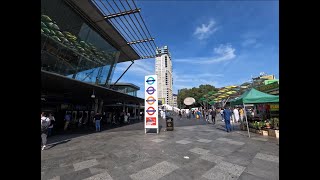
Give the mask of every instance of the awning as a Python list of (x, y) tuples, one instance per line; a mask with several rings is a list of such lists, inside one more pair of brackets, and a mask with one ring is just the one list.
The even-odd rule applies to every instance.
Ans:
[(100, 98), (104, 100), (104, 104), (114, 104), (118, 103), (135, 104), (144, 104), (144, 99), (126, 94), (119, 92), (103, 87), (73, 79), (61, 75), (41, 70), (41, 88), (42, 92), (55, 92), (61, 94), (67, 94), (68, 98), (75, 102), (83, 103), (86, 102), (90, 102), (94, 99), (90, 98), (94, 91), (96, 98)]

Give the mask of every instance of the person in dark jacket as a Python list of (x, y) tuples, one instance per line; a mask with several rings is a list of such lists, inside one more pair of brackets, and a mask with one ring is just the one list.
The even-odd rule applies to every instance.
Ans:
[(226, 107), (223, 111), (223, 116), (226, 126), (226, 128), (227, 132), (231, 132), (231, 126), (230, 121), (232, 114), (231, 109), (230, 111), (230, 107)]
[(96, 132), (100, 132), (101, 131), (101, 127), (100, 124), (102, 119), (102, 115), (99, 113), (97, 113), (94, 117), (95, 124), (96, 128)]
[(217, 122), (215, 120), (216, 118), (216, 110), (214, 108), (211, 112), (213, 125)]

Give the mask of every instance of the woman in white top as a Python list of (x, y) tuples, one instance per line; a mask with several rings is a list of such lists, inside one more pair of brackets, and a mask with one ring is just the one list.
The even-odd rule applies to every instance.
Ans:
[(222, 107), (220, 111), (220, 112), (222, 120), (223, 122), (224, 120), (223, 111)]
[(238, 109), (236, 108), (235, 107), (233, 111), (234, 117), (234, 121), (235, 123), (239, 122), (239, 118), (240, 118)]

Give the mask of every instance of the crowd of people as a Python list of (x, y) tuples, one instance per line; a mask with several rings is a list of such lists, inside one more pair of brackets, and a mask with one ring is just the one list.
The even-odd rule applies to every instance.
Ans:
[(203, 118), (209, 123), (216, 124), (217, 115), (221, 117), (222, 121), (224, 121), (226, 126), (226, 131), (229, 132), (231, 131), (231, 123), (238, 123), (243, 121), (244, 119), (244, 109), (241, 107), (236, 107), (232, 108), (228, 106), (224, 107), (226, 108), (220, 108), (202, 109), (198, 109), (180, 110), (178, 114), (181, 121), (182, 117), (186, 117), (188, 119), (193, 118), (198, 119)]
[[(63, 118), (64, 122), (63, 127), (63, 131), (67, 131), (74, 128), (87, 128), (91, 129), (94, 128), (96, 132), (101, 132), (101, 127), (102, 123), (111, 125), (112, 126), (119, 126), (131, 123), (134, 120), (129, 112), (121, 111), (123, 112), (118, 112), (114, 111), (116, 112), (101, 114), (103, 113), (96, 113), (95, 115), (91, 115), (90, 118), (84, 116), (83, 118), (82, 116), (76, 119), (73, 118), (71, 113), (67, 111)], [(41, 148), (43, 151), (46, 147), (47, 142), (47, 138), (53, 135), (56, 124), (56, 120), (53, 114), (53, 113), (42, 112), (41, 115)], [(139, 115), (143, 117), (143, 113)]]

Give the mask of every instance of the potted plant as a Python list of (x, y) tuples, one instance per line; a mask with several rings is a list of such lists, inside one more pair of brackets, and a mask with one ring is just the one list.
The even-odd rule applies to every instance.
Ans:
[(276, 138), (279, 138), (279, 118), (274, 118), (274, 126), (275, 130)]
[(273, 118), (273, 121), (274, 125), (273, 125), (276, 130), (279, 130), (279, 118)]
[(251, 121), (249, 124), (249, 131), (252, 132), (254, 131), (252, 131), (255, 127), (255, 122), (252, 123)]
[(246, 129), (247, 131), (247, 126), (246, 122), (241, 122), (240, 126), (241, 130), (245, 131)]
[(256, 131), (257, 134), (261, 134), (263, 132), (261, 130), (263, 126), (263, 122), (257, 122)]
[(270, 118), (270, 122), (269, 120), (270, 126), (272, 128), (274, 128), (274, 118)]
[(266, 120), (265, 123), (265, 127), (266, 129), (270, 129), (271, 128), (271, 124), (269, 120)]

